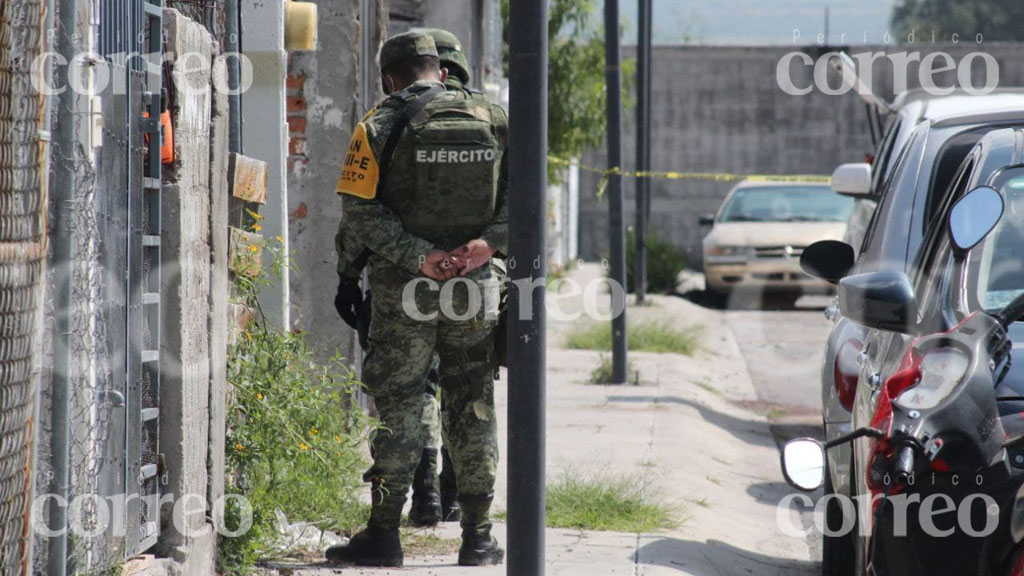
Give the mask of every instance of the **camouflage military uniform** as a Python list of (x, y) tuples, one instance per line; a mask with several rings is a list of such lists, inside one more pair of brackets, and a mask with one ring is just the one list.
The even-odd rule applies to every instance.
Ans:
[[(434, 39), (441, 63), (448, 71), (448, 77), (445, 83), (446, 90), (463, 92), (487, 106), (492, 106), (489, 100), (483, 93), (467, 89), (471, 78), (470, 67), (458, 38), (449, 32), (441, 29), (430, 29), (422, 31)], [(366, 247), (343, 220), (340, 225), (335, 240), (338, 257), (338, 274), (350, 278), (359, 278), (366, 263)], [(426, 448), (435, 449), (444, 440), (443, 445), (447, 447), (447, 427), (443, 425), (442, 401), (437, 397), (436, 382), (424, 382), (425, 400), (433, 405), (433, 409), (426, 409), (423, 423), (427, 430)], [(453, 464), (447, 449), (441, 449), (444, 464), (440, 480), (442, 496), (445, 500), (445, 517), (452, 503), (448, 501), (457, 490)], [(424, 477), (438, 478), (437, 451), (429, 454), (426, 450), (416, 471), (417, 485), (423, 483), (432, 486), (432, 481), (422, 482)], [(496, 258), (491, 271), (502, 282), (506, 274), (504, 263)], [(374, 115), (377, 110), (372, 110), (367, 117)], [(439, 369), (435, 364), (433, 370)], [(413, 515), (410, 511), (410, 522)]]
[[(400, 143), (379, 195), (376, 184), (384, 168), (375, 165), (392, 127), (408, 104), (430, 89), (433, 83), (419, 82), (389, 100), (357, 127), (338, 189), (343, 194), (346, 228), (372, 251), (370, 282), (374, 292), (369, 354), (364, 365), (363, 380), (374, 400), (385, 429), (373, 438), (374, 465), (364, 477), (378, 486), (371, 523), (385, 526), (396, 524), (423, 447), (429, 441), (431, 414), (437, 410), (423, 395), (423, 383), (435, 351), (441, 356), (440, 382), (447, 406), (445, 425), (464, 511), (463, 529), (489, 530), (488, 510), (493, 489), (498, 454), (493, 393), (492, 339), (496, 318), (498, 284), (487, 265), (466, 276), (482, 289), (481, 307), (471, 319), (455, 320), (441, 312), (444, 303), (460, 314), (474, 301), (465, 283), (455, 282), (446, 301), (421, 281), (407, 298), (403, 293), (410, 282), (418, 278), (422, 259), (432, 248), (449, 251), (475, 238), (483, 238), (500, 252), (507, 251), (507, 185), (505, 156), (507, 120), (501, 107), (479, 104), (463, 91), (438, 94), (426, 110), (459, 110), (468, 118), (489, 124), (494, 135), (492, 143), (468, 142), (454, 150), (445, 143), (416, 143), (409, 134), (418, 131), (416, 120)], [(467, 163), (474, 163), (478, 181), (459, 181), (459, 171), (468, 169)], [(403, 304), (414, 306), (428, 320), (411, 318)]]

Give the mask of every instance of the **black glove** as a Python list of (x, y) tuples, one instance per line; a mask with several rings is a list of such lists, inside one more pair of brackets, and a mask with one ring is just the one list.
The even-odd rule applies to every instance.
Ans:
[(335, 306), (340, 316), (347, 325), (353, 329), (357, 329), (360, 321), (359, 318), (363, 303), (363, 293), (359, 285), (359, 279), (339, 275), (339, 282), (338, 291), (334, 301)]

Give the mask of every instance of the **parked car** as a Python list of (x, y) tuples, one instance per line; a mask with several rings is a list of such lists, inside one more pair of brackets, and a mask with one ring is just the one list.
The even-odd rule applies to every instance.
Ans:
[[(891, 510), (876, 505), (856, 506), (856, 531), (824, 537), (823, 573), (844, 575), (929, 574), (1024, 574), (1020, 550), (1024, 530), (1012, 532), (1008, 523), (1024, 521), (1008, 512), (1024, 508), (1015, 498), (1024, 481), (1024, 446), (1004, 446), (1003, 440), (1020, 439), (983, 413), (962, 412), (963, 417), (937, 421), (924, 432), (912, 422), (926, 417), (948, 398), (958, 395), (959, 382), (943, 379), (950, 362), (963, 363), (963, 359), (930, 356), (921, 343), (954, 339), (977, 356), (1003, 345), (989, 328), (993, 322), (966, 323), (981, 314), (998, 320), (1004, 314), (1010, 341), (1024, 340), (1024, 325), (1017, 323), (1024, 300), (1014, 300), (1024, 292), (1024, 264), (1016, 252), (1024, 240), (1024, 131), (972, 124), (950, 126), (941, 119), (918, 127), (893, 174), (893, 188), (885, 190), (859, 261), (855, 262), (853, 248), (837, 241), (810, 246), (802, 258), (805, 269), (840, 285), (839, 298), (842, 316), (862, 330), (849, 348), (837, 354), (832, 378), (824, 377), (827, 450), (822, 461), (825, 491), (855, 498), (888, 496), (894, 487), (913, 492), (907, 473), (928, 475), (931, 485), (919, 490), (967, 497), (950, 485), (951, 475), (971, 470), (971, 478), (992, 478), (988, 486), (974, 486), (996, 499), (1005, 512), (992, 539), (969, 538), (957, 532), (954, 539), (936, 539), (911, 525), (907, 538), (895, 537)], [(992, 377), (991, 400), (1008, 429), (1019, 425), (1024, 408), (1024, 386), (1023, 349), (1014, 349), (1004, 368), (1001, 357), (986, 358), (980, 370)], [(984, 192), (989, 185), (1005, 198), (1006, 211), (992, 217), (979, 210), (957, 210), (972, 189)], [(1001, 433), (995, 447), (976, 437), (960, 452), (962, 439), (948, 431), (965, 426)], [(957, 149), (971, 139), (976, 141), (949, 176), (939, 177)], [(834, 498), (825, 509), (828, 526), (840, 526), (844, 511)], [(975, 233), (977, 242), (957, 242), (951, 222)], [(1011, 490), (993, 479), (1008, 471), (1013, 475)], [(965, 455), (994, 450), (983, 463)], [(831, 411), (838, 402), (848, 414), (846, 421)], [(931, 398), (901, 397), (906, 388)], [(886, 473), (890, 481), (902, 480), (902, 484), (885, 485)], [(984, 224), (991, 218), (995, 229)]]
[[(870, 178), (860, 180), (859, 187), (851, 186), (850, 181), (834, 180), (832, 185), (840, 184), (839, 194), (875, 198), (879, 203), (865, 232), (863, 244), (849, 248), (857, 257), (856, 272), (891, 270), (910, 273), (917, 266), (924, 238), (933, 221), (937, 207), (946, 197), (956, 170), (975, 144), (987, 133), (999, 128), (1024, 126), (1024, 95), (1016, 94), (1012, 104), (1005, 98), (990, 100), (988, 96), (972, 98), (955, 97), (960, 109), (949, 106), (931, 106), (929, 110), (946, 112), (946, 116), (930, 116), (922, 112), (908, 115), (891, 124), (885, 140), (903, 141), (902, 147), (878, 168), (888, 174), (875, 190)], [(858, 358), (864, 348), (868, 331), (866, 327), (843, 316), (834, 304), (825, 313), (835, 322), (827, 340), (821, 374), (824, 431), (826, 439), (831, 440), (850, 432), (851, 413), (860, 373)], [(826, 493), (849, 494), (850, 447), (847, 443), (829, 449)], [(843, 540), (825, 537), (823, 551), (823, 574), (849, 574), (842, 569), (847, 551)], [(904, 136), (894, 136), (910, 118), (916, 118), (918, 123)]]
[(743, 181), (732, 189), (723, 202), (716, 216), (702, 218), (702, 224), (713, 226), (703, 241), (703, 253), (707, 290), (724, 298), (737, 289), (755, 289), (789, 293), (795, 295), (805, 292), (831, 292), (829, 285), (804, 273), (799, 266), (799, 259), (805, 247), (821, 239), (841, 239), (853, 205), (853, 200), (833, 193), (827, 184)]

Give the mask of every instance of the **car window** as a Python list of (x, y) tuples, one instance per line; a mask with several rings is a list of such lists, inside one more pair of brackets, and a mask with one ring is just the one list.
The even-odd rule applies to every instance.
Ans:
[(927, 228), (924, 246), (914, 267), (921, 273), (927, 274), (928, 270), (935, 261), (936, 251), (932, 246), (946, 238), (948, 212), (954, 202), (965, 194), (970, 183), (975, 180), (975, 173), (980, 150), (975, 150), (962, 162), (947, 190), (942, 194), (935, 194), (941, 200), (940, 204), (941, 208), (933, 217)]
[(872, 192), (878, 193), (884, 183), (886, 175), (890, 172), (895, 146), (895, 142), (903, 124), (902, 120), (896, 120), (889, 128), (884, 138), (879, 147), (873, 164), (872, 187)]
[[(921, 155), (927, 139), (928, 128), (926, 125), (915, 129), (907, 143), (900, 152), (888, 180), (882, 187), (882, 195), (879, 205), (875, 210), (866, 232), (857, 265), (860, 272), (867, 272), (880, 269), (887, 240), (892, 234), (886, 233), (886, 229), (893, 226), (892, 216), (897, 213), (904, 213), (912, 202), (908, 197), (914, 193)], [(896, 234), (903, 236), (907, 234), (905, 230)], [(905, 228), (907, 219), (902, 223)]]
[(1024, 168), (1014, 168), (1001, 173), (993, 183), (1003, 196), (1005, 205), (1003, 217), (994, 229), (979, 246), (971, 251), (966, 294), (968, 299), (967, 307), (972, 310), (982, 309), (991, 313), (997, 313), (1024, 291), (1024, 262), (1019, 255), (1024, 242)]
[(833, 193), (829, 186), (767, 186), (763, 187), (747, 187), (736, 190), (721, 211), (719, 222), (845, 222), (853, 211), (854, 199)]
[[(1015, 126), (1003, 124), (966, 127), (954, 127), (934, 130), (928, 138), (930, 143), (924, 155), (920, 169), (920, 174), (930, 174), (930, 178), (920, 178), (912, 212), (904, 216), (902, 237), (906, 243), (905, 259), (908, 267), (918, 263), (924, 240), (937, 214), (941, 213), (944, 199), (951, 183), (964, 159), (982, 137), (994, 130)], [(906, 222), (910, 222), (909, 231), (907, 226)]]

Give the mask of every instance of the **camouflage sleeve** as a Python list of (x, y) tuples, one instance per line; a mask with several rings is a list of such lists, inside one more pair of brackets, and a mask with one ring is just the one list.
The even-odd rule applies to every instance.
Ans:
[(366, 263), (363, 258), (363, 254), (366, 248), (352, 232), (348, 222), (342, 218), (335, 239), (335, 247), (338, 258), (337, 271), (339, 275), (349, 278), (359, 278)]
[(418, 273), (423, 257), (435, 247), (429, 242), (406, 231), (401, 221), (393, 211), (376, 197), (380, 169), (377, 163), (378, 150), (383, 146), (387, 130), (377, 130), (378, 123), (387, 126), (389, 117), (383, 113), (358, 125), (347, 154), (342, 175), (338, 182), (337, 192), (342, 195), (344, 222), (347, 229), (346, 238), (357, 238), (359, 243), (399, 268), (413, 275)]
[(509, 219), (508, 214), (509, 190), (507, 132), (507, 115), (500, 106), (493, 106), (500, 114), (500, 122), (499, 131), (502, 135), (502, 155), (497, 193), (496, 213), (494, 218), (480, 237), (489, 243), (499, 254), (508, 255), (508, 244), (509, 232), (508, 225)]
[(485, 229), (481, 237), (500, 254), (508, 255), (508, 239), (509, 235), (508, 224), (508, 154), (506, 149), (502, 156), (499, 181), (497, 193), (497, 210), (494, 219)]

